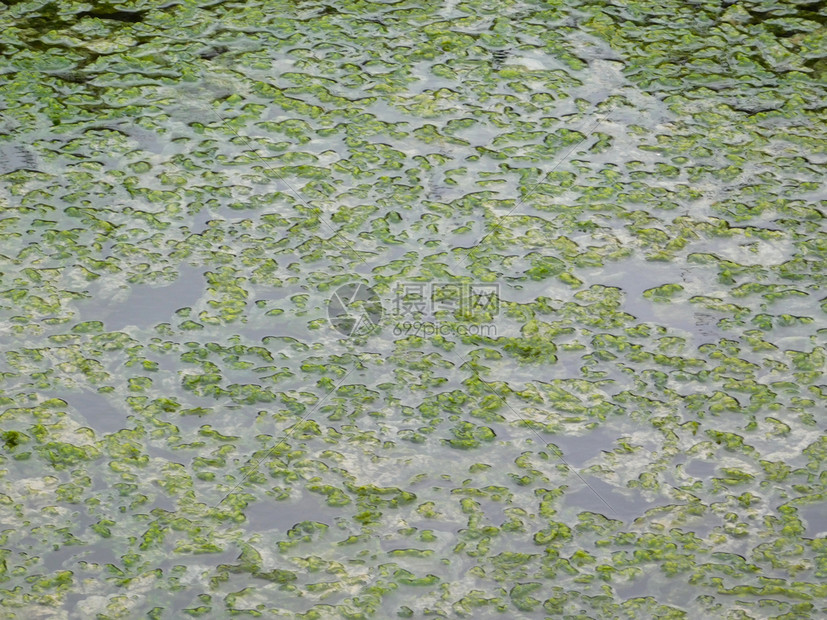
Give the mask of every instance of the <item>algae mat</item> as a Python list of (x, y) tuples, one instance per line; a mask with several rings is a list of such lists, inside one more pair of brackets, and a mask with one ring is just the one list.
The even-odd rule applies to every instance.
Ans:
[(378, 2), (131, 0), (123, 2), (6, 1), (0, 8), (0, 615), (4, 618), (396, 618), (819, 618), (827, 613), (825, 286), (825, 20), (816, 3), (796, 1), (396, 1)]

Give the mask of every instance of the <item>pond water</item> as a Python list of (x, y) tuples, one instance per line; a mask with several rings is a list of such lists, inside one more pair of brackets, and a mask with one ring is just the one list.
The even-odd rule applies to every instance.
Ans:
[(480, 0), (374, 2), (102, 0), (98, 2), (5, 2), (0, 26), (0, 618), (366, 618), (421, 617), (519, 618), (819, 618), (827, 616), (825, 294), (825, 21), (814, 2), (743, 0), (732, 3)]

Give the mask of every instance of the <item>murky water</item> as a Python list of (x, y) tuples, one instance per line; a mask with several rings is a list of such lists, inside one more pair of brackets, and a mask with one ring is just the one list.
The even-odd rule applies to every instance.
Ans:
[[(716, 5), (504, 2), (284, 4), (253, 0), (241, 3), (10, 4), (0, 15), (0, 335), (0, 617), (16, 618), (226, 617), (241, 614), (279, 618), (822, 617), (824, 594), (825, 333), (824, 325), (824, 24), (814, 5), (789, 2)], [(346, 298), (352, 334), (329, 322), (331, 295), (356, 281), (372, 291), (365, 299)], [(493, 292), (488, 305), (461, 291)]]

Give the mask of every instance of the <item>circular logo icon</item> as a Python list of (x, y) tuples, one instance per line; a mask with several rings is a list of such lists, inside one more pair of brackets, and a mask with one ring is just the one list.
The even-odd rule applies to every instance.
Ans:
[(383, 309), (378, 295), (369, 287), (361, 283), (351, 283), (340, 286), (335, 290), (328, 303), (328, 316), (331, 326), (342, 334), (349, 337), (365, 335), (377, 327), (383, 316)]

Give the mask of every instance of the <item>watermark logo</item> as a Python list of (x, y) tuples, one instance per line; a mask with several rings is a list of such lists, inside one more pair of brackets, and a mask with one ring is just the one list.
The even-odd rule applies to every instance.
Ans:
[(473, 336), (496, 337), (497, 333), (496, 326), (491, 323), (476, 324), (472, 323), (444, 323), (440, 321), (400, 321), (395, 324), (393, 331), (394, 336), (408, 336), (420, 337), (457, 335), (458, 336)]
[(337, 288), (329, 299), (327, 308), (329, 321), (332, 327), (342, 334), (349, 337), (366, 335), (377, 328), (383, 319), (383, 307), (380, 299), (373, 289), (362, 283), (348, 283)]
[[(496, 337), (497, 331), (493, 322), (500, 309), (499, 285), (495, 283), (457, 282), (408, 282), (397, 282), (391, 292), (391, 297), (384, 305), (376, 292), (365, 284), (356, 282), (343, 285), (335, 290), (328, 303), (328, 316), (331, 326), (343, 335), (350, 337), (365, 336), (376, 331), (383, 321), (390, 324), (394, 335), (419, 336), (447, 335)], [(389, 308), (390, 314), (386, 317), (383, 308)]]
[(447, 312), (459, 321), (482, 316), (494, 318), (499, 312), (499, 285), (495, 283), (449, 282), (399, 282), (394, 290), (393, 315), (398, 318), (422, 316), (438, 316)]

